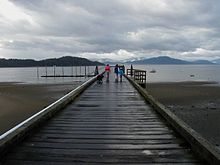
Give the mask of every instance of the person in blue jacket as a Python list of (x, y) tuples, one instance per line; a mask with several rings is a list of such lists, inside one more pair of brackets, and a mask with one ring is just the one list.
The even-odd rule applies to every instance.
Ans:
[(122, 77), (124, 73), (124, 66), (120, 66), (119, 68), (118, 66), (118, 74), (120, 78), (120, 82), (122, 82)]

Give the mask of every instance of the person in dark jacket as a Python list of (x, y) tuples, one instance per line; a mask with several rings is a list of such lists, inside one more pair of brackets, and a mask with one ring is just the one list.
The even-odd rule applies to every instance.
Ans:
[(118, 64), (116, 64), (114, 69), (115, 77), (115, 82), (118, 82)]

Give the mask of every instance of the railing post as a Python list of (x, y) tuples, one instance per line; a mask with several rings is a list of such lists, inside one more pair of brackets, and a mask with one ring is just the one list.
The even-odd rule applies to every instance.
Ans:
[(62, 65), (62, 74), (64, 78), (64, 67)]
[(45, 68), (46, 76), (47, 78), (47, 65)]
[(39, 67), (37, 65), (37, 78), (39, 78)]
[(78, 74), (77, 71), (77, 66), (75, 66), (76, 78)]
[(55, 69), (56, 66), (54, 64), (53, 70), (54, 68), (54, 78), (56, 74), (55, 71), (56, 67)]
[(86, 76), (86, 65), (85, 67), (85, 78)]

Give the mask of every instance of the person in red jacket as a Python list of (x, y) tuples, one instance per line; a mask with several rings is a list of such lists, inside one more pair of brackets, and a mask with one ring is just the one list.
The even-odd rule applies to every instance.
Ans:
[(109, 64), (108, 63), (105, 67), (106, 77), (106, 81), (109, 82), (109, 75), (111, 71)]

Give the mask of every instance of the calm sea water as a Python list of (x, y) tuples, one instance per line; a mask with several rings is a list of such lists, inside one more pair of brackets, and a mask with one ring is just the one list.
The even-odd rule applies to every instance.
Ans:
[[(219, 83), (220, 83), (220, 65), (134, 65), (133, 68), (137, 68), (146, 70), (147, 72), (147, 81), (150, 82), (171, 82), (190, 81), (215, 81)], [(151, 69), (156, 71), (156, 73), (150, 73)], [(126, 67), (130, 68), (130, 65)]]
[[(147, 70), (147, 82), (169, 82), (192, 81), (215, 81), (220, 83), (220, 65), (134, 65), (133, 68), (142, 69)], [(0, 82), (11, 82), (34, 83), (67, 83), (77, 81), (84, 81), (88, 79), (83, 77), (79, 78), (69, 77), (71, 78), (44, 78), (40, 76), (45, 75), (54, 75), (54, 67), (47, 67), (47, 69), (44, 67), (39, 67), (38, 69), (35, 67), (28, 68), (0, 68)], [(80, 74), (85, 74), (85, 67), (55, 67), (55, 75), (62, 75), (63, 73), (68, 75), (75, 74), (79, 75)], [(88, 73), (92, 74), (94, 72), (95, 66), (86, 67), (87, 75)], [(101, 72), (105, 69), (103, 67), (99, 67)], [(150, 73), (151, 70), (155, 70), (157, 73)], [(131, 68), (128, 64), (125, 68)]]
[[(89, 78), (87, 77), (66, 77), (50, 78), (40, 77), (43, 75), (70, 75), (74, 74), (75, 75), (85, 75), (85, 70), (87, 74), (94, 74), (95, 66), (87, 66), (86, 68), (84, 67), (42, 67), (36, 68), (38, 67), (18, 68), (0, 68), (0, 82), (12, 82), (31, 83), (35, 83), (33, 84), (40, 83), (46, 83), (50, 84), (57, 83), (71, 83), (77, 81), (85, 81)], [(102, 69), (103, 71), (103, 67), (99, 67), (100, 71)]]

